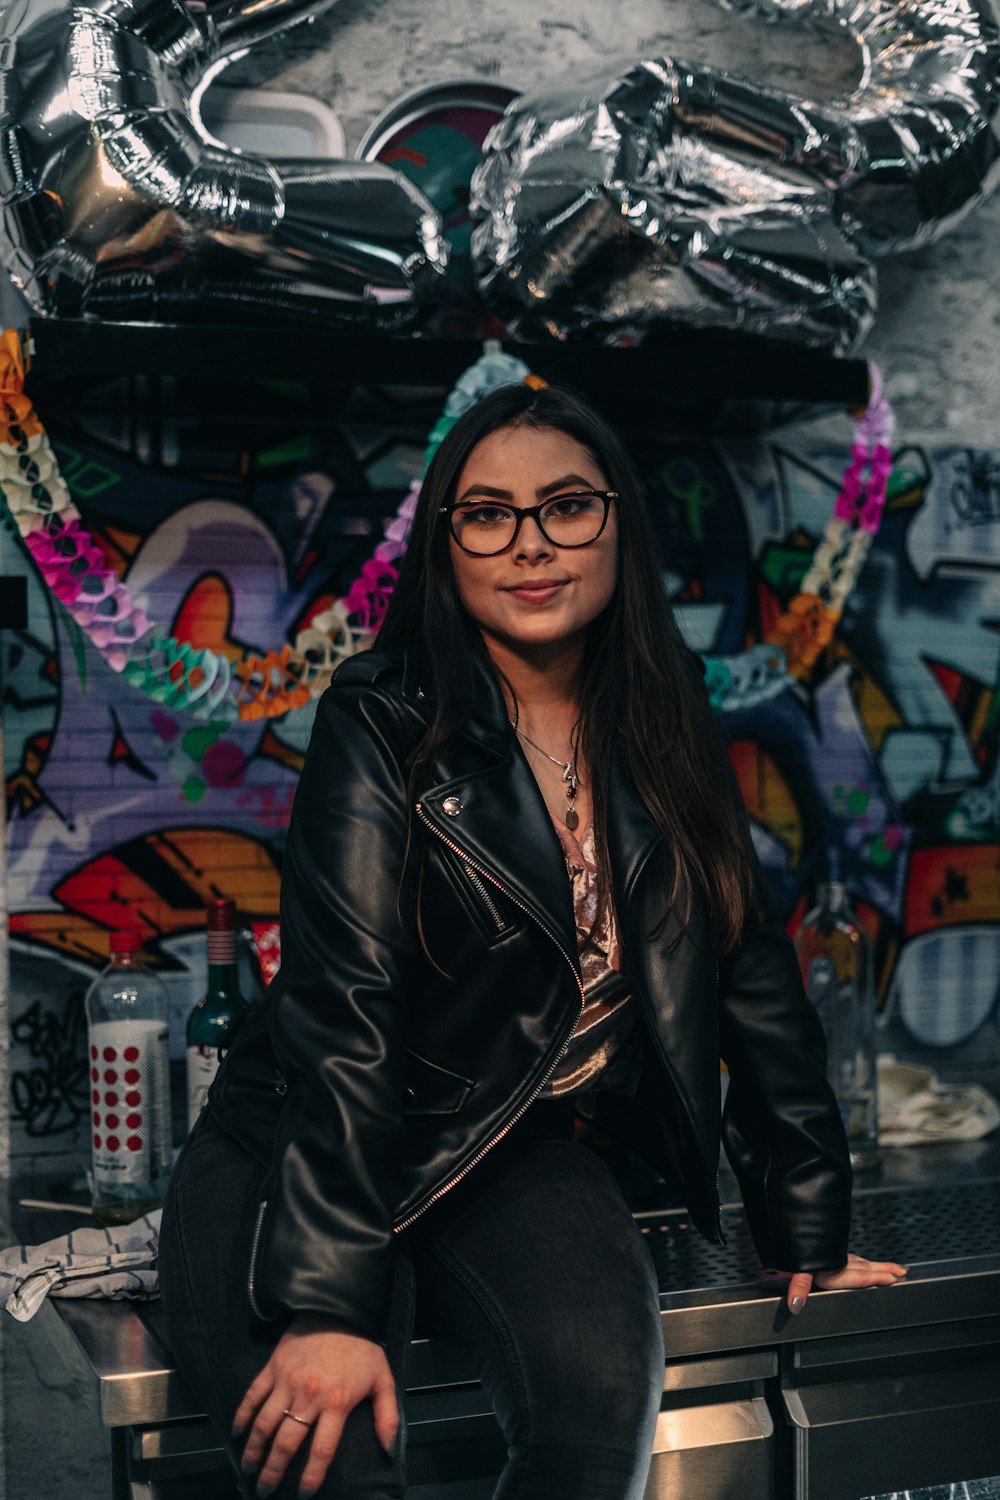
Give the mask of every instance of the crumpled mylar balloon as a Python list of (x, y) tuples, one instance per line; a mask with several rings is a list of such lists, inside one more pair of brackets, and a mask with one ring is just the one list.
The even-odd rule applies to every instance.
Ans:
[(876, 282), (869, 256), (919, 245), (944, 231), (996, 184), (998, 173), (997, 107), (1000, 52), (996, 23), (982, 0), (740, 0), (740, 7), (770, 19), (784, 12), (838, 18), (854, 33), (864, 52), (863, 82), (843, 99), (815, 103), (715, 68), (670, 57), (618, 60), (518, 99), (486, 139), (483, 161), (472, 178), (473, 258), (481, 291), (521, 336), (596, 337), (634, 344), (658, 324), (732, 328), (844, 353), (860, 341), (875, 314)]
[(314, 317), (389, 326), (410, 321), (440, 287), (448, 253), (439, 214), (404, 176), (380, 164), (342, 160), (294, 159), (275, 161), (213, 145), (197, 130), (190, 99), (207, 72), (225, 56), (326, 9), (331, 0), (116, 0), (19, 0), (0, 9), (0, 248), (6, 269), (36, 312), (62, 316), (182, 321), (204, 316), (270, 321)]

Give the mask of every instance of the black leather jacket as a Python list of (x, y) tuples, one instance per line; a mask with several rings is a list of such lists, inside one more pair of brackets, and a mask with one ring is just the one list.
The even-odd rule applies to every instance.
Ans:
[[(256, 1231), (244, 1268), (252, 1312), (268, 1320), (300, 1310), (323, 1313), (382, 1343), (389, 1307), (393, 1237), (465, 1175), (524, 1112), (550, 1076), (577, 1020), (582, 999), (571, 890), (560, 845), (492, 674), (483, 664), (481, 693), (464, 728), (450, 739), (412, 807), (408, 800), (406, 760), (427, 722), (414, 653), (375, 649), (346, 660), (320, 703), (289, 826), (281, 895), (282, 966), (265, 999), (236, 1034), (211, 1090), (210, 1107), (221, 1126), (265, 1166)], [(703, 1236), (723, 1244), (716, 1182), (721, 1138), (738, 1176), (758, 1252), (765, 1266), (790, 1271), (836, 1267), (846, 1263), (851, 1174), (845, 1134), (827, 1075), (821, 1023), (804, 992), (792, 944), (773, 916), (721, 960), (697, 910), (683, 931), (670, 919), (654, 941), (648, 936), (665, 909), (674, 869), (667, 843), (621, 770), (608, 797), (608, 842), (625, 963), (645, 1022), (645, 1065), (635, 1098), (599, 1090), (595, 1124), (627, 1142), (678, 1190)], [(410, 820), (428, 845), (421, 910), (430, 963), (398, 894)], [(720, 1123), (720, 1055), (731, 1082)]]

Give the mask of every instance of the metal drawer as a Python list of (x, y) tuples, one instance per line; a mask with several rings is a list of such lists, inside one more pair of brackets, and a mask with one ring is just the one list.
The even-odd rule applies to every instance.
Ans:
[(980, 1361), (910, 1375), (898, 1374), (812, 1385), (783, 1391), (784, 1411), (793, 1430), (795, 1500), (854, 1500), (1000, 1474), (1000, 1362)]
[(774, 1427), (764, 1398), (755, 1397), (662, 1411), (657, 1421), (652, 1462), (643, 1500), (751, 1500), (768, 1500), (773, 1489)]

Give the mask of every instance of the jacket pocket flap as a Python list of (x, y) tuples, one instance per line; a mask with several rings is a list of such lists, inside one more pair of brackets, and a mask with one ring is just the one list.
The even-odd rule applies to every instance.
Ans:
[(454, 1113), (462, 1107), (475, 1085), (473, 1081), (421, 1056), (408, 1047), (404, 1047), (406, 1092), (405, 1097), (405, 1109), (408, 1114), (441, 1114)]

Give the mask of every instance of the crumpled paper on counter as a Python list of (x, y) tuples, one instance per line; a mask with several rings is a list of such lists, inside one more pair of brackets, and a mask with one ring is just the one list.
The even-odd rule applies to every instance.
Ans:
[(898, 1062), (894, 1054), (886, 1053), (877, 1057), (879, 1141), (882, 1146), (904, 1146), (951, 1141), (967, 1141), (982, 1138), (1000, 1125), (1000, 1104), (990, 1092), (978, 1084), (942, 1084), (933, 1069)]

